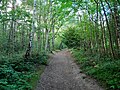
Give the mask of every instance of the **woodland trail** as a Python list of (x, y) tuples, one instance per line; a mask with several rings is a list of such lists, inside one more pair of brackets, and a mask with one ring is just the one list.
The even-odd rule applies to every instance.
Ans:
[(70, 52), (67, 50), (62, 50), (64, 51), (57, 52), (53, 55), (51, 57), (49, 65), (47, 66), (44, 72), (41, 77), (41, 79), (40, 79), (36, 88), (36, 90), (104, 90), (103, 88), (98, 85), (96, 81), (92, 79), (85, 75), (86, 74), (81, 73), (81, 71), (74, 61), (72, 57), (71, 56)]

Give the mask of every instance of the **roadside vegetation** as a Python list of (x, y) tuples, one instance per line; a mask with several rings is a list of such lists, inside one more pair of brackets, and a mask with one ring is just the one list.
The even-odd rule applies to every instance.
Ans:
[[(71, 52), (72, 50), (73, 55), (76, 59), (76, 61), (83, 71), (84, 72), (92, 77), (93, 77), (99, 81), (103, 86), (107, 87), (108, 90), (120, 90), (120, 32), (119, 34), (120, 27), (119, 22), (120, 24), (120, 10), (119, 6), (120, 4), (119, 0), (90, 0), (87, 1), (79, 1), (80, 7), (79, 6), (80, 11), (78, 13), (78, 17), (77, 15), (78, 21), (75, 21), (77, 22), (73, 24), (73, 23), (66, 28), (63, 29), (63, 41), (70, 49), (72, 48)], [(83, 2), (81, 5), (80, 2)]]
[(33, 87), (34, 89), (36, 85), (38, 80), (39, 80), (40, 76), (43, 71), (45, 67), (45, 64), (47, 64), (47, 55), (36, 55), (36, 54), (34, 55), (30, 58), (26, 60), (22, 55), (18, 54), (18, 55), (16, 54), (11, 57), (3, 56), (1, 56), (0, 61), (0, 90), (33, 90)]
[[(89, 38), (86, 38), (83, 36), (87, 34), (82, 33), (82, 36), (81, 33), (77, 33), (81, 30), (77, 27), (71, 27), (66, 30), (65, 31), (63, 35), (64, 37), (64, 43), (66, 43), (70, 49), (71, 52), (76, 61), (76, 62), (80, 67), (82, 69), (83, 73), (85, 73), (90, 76), (98, 80), (98, 83), (99, 81), (101, 85), (109, 90), (119, 90), (120, 88), (120, 58), (116, 57), (118, 58), (113, 58), (110, 54), (102, 52), (97, 52), (96, 47), (91, 48), (88, 43), (89, 42), (91, 41), (84, 42)], [(103, 48), (98, 49), (100, 50)]]
[(83, 71), (83, 72), (92, 77), (96, 79), (97, 79), (98, 83), (99, 81), (101, 85), (109, 90), (119, 90), (120, 88), (120, 66), (119, 68), (120, 64), (120, 59), (112, 59), (109, 57), (101, 57), (100, 55), (94, 54), (89, 54), (89, 52), (86, 52), (81, 49), (82, 50), (72, 49), (71, 51), (76, 60), (77, 63)]
[(72, 49), (73, 55), (77, 58), (77, 62), (81, 64), (83, 69), (87, 74), (91, 75), (96, 78), (102, 82), (104, 82), (109, 89), (118, 90), (120, 89), (120, 30), (120, 0), (0, 0), (0, 90), (28, 90), (33, 89), (37, 79), (39, 75), (44, 70), (44, 66), (47, 65), (48, 54), (53, 51), (57, 49), (61, 49), (67, 47)]

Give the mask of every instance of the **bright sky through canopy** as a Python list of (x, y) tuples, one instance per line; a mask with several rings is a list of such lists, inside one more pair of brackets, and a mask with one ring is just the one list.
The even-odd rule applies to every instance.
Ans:
[(22, 3), (21, 0), (17, 0), (17, 4), (20, 5)]

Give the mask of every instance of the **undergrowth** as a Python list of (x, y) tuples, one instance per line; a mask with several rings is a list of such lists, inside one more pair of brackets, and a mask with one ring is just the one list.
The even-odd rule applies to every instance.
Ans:
[(44, 70), (45, 66), (46, 65), (42, 65), (38, 66), (39, 67), (35, 70), (37, 71), (32, 75), (31, 79), (29, 79), (29, 83), (32, 87), (32, 90), (35, 90), (36, 86), (38, 82), (37, 81), (39, 80), (40, 76)]
[[(43, 64), (44, 66), (47, 62), (47, 57), (48, 59), (47, 54), (46, 56), (43, 52), (43, 54), (34, 54), (27, 60), (21, 55), (17, 54), (19, 55), (16, 54), (11, 57), (6, 56), (2, 56), (1, 54), (0, 59), (0, 90), (32, 90), (33, 86), (32, 88), (31, 80), (32, 80), (37, 77), (34, 75), (39, 74), (41, 73), (38, 73), (37, 68), (41, 68), (39, 67)], [(41, 69), (42, 70), (38, 72), (40, 72), (43, 70)], [(34, 82), (36, 82), (35, 79)]]
[(120, 90), (120, 59), (118, 59), (114, 60), (108, 57), (102, 56), (102, 57), (98, 54), (87, 54), (89, 53), (82, 50), (78, 50), (72, 49), (72, 53), (74, 57), (75, 57), (78, 64), (79, 66), (80, 64), (81, 69), (88, 75), (89, 75), (93, 77), (99, 81), (100, 81), (103, 86), (104, 84), (106, 88), (107, 87), (108, 90)]

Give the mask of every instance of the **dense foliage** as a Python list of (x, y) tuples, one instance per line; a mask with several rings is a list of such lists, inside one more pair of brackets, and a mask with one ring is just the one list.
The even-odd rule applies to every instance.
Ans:
[(100, 83), (101, 81), (101, 86), (102, 84), (105, 88), (106, 86), (108, 90), (119, 90), (120, 88), (120, 66), (119, 68), (120, 64), (120, 59), (116, 60), (112, 60), (111, 58), (105, 57), (107, 56), (101, 57), (100, 55), (96, 54), (89, 54), (89, 52), (85, 52), (84, 50), (79, 50), (75, 49), (75, 50), (73, 49), (72, 51), (73, 55), (76, 59), (76, 61), (78, 64), (79, 65), (80, 63), (80, 66), (83, 71), (84, 72), (88, 75), (92, 76), (93, 77), (99, 81)]
[(89, 75), (95, 78), (100, 81), (101, 81), (102, 85), (106, 85), (108, 89), (109, 90), (119, 90), (120, 88), (120, 63), (120, 32), (119, 34), (120, 27), (119, 25), (120, 21), (119, 16), (120, 18), (120, 9), (119, 4), (120, 4), (118, 0), (113, 0), (115, 1), (109, 0), (91, 0), (85, 1), (84, 0), (77, 3), (76, 1), (76, 7), (78, 6), (80, 11), (78, 12), (77, 21), (71, 24), (71, 22), (69, 23), (70, 25), (66, 28), (62, 29), (64, 30), (63, 37), (63, 41), (69, 48), (73, 48), (72, 52), (74, 57), (75, 57), (78, 64), (80, 64), (81, 67), (84, 72)]
[[(81, 69), (87, 74), (93, 77), (98, 80), (109, 90), (109, 89), (114, 90), (119, 90), (120, 88), (120, 84), (119, 86), (120, 80), (120, 58), (117, 52), (120, 50), (118, 48), (116, 51), (116, 47), (115, 44), (113, 45), (114, 49), (113, 50), (115, 57), (109, 52), (111, 52), (110, 49), (107, 48), (110, 47), (109, 40), (109, 36), (107, 31), (106, 29), (105, 33), (99, 30), (104, 28), (96, 28), (98, 29), (99, 33), (99, 35), (98, 35), (95, 32), (95, 27), (93, 22), (89, 21), (87, 23), (83, 21), (87, 19), (83, 19), (83, 20), (74, 26), (72, 27), (68, 27), (65, 31), (64, 29), (63, 37), (63, 41), (68, 47), (69, 48), (73, 48), (72, 51), (73, 55), (76, 59), (77, 63), (80, 64)], [(102, 42), (103, 38), (102, 35), (105, 34), (106, 34), (106, 45), (104, 48)], [(111, 38), (113, 42), (115, 39), (114, 32), (112, 32), (113, 34)], [(103, 50), (106, 48), (108, 50)], [(82, 25), (85, 23), (85, 26)], [(99, 40), (98, 37), (100, 34)], [(112, 24), (109, 22), (112, 26), (113, 22)], [(105, 28), (107, 27), (103, 27)]]
[[(41, 3), (42, 1), (31, 0), (27, 1), (13, 0), (0, 0), (0, 90), (29, 90), (33, 89), (31, 82), (35, 83), (37, 80), (36, 78), (35, 82), (33, 79), (37, 77), (36, 73), (40, 72), (43, 71), (42, 65), (47, 65), (47, 54), (44, 49), (45, 47), (45, 43), (44, 43), (46, 40), (46, 38), (41, 39), (42, 36), (45, 37), (45, 33), (43, 29), (43, 31), (40, 29), (47, 27), (46, 25), (41, 25), (44, 23), (39, 24), (41, 20), (39, 19), (38, 21), (36, 17), (39, 17), (43, 15), (47, 18), (44, 14), (48, 13), (47, 12), (48, 7), (49, 9), (49, 5), (45, 6), (44, 3)], [(40, 8), (42, 7), (41, 6), (39, 7), (40, 4), (45, 8), (43, 9), (47, 11), (43, 14), (41, 12), (44, 10)], [(40, 11), (39, 12), (39, 13), (36, 13), (36, 11)], [(39, 3), (39, 5), (36, 5), (36, 3)], [(48, 46), (48, 43), (46, 43), (47, 44), (46, 46)], [(41, 74), (39, 73), (38, 77)], [(43, 39), (43, 43), (42, 41)], [(38, 69), (39, 67), (39, 71)]]
[(80, 46), (80, 44), (82, 44), (81, 40), (82, 42), (82, 37), (81, 39), (79, 32), (80, 34), (80, 30), (74, 27), (69, 27), (71, 28), (67, 28), (69, 29), (65, 31), (63, 36), (64, 36), (63, 42), (70, 48), (75, 47), (76, 48)]
[[(95, 42), (96, 39), (92, 36), (91, 32), (87, 31), (90, 29), (88, 27), (85, 31), (82, 27), (81, 29), (81, 24), (83, 23), (82, 21), (80, 25), (80, 23), (76, 26), (67, 28), (67, 30), (64, 30), (63, 37), (63, 41), (69, 48), (73, 48), (72, 51), (74, 57), (75, 57), (78, 64), (79, 65), (80, 63), (80, 66), (83, 71), (84, 72), (89, 75), (100, 81), (102, 85), (104, 85), (108, 90), (110, 89), (115, 90), (119, 90), (120, 88), (120, 84), (119, 86), (120, 80), (120, 59), (118, 58), (119, 56), (115, 58), (112, 57), (111, 53), (107, 53), (103, 51), (103, 48), (101, 43), (99, 41), (99, 47), (96, 46), (94, 42)], [(109, 45), (108, 43), (106, 47), (109, 47)], [(91, 46), (91, 42), (93, 46), (94, 45), (94, 47)], [(114, 37), (113, 35), (113, 39), (114, 41)], [(99, 40), (102, 39), (101, 37)], [(100, 35), (102, 33), (101, 31)], [(99, 51), (96, 50), (100, 49), (99, 50)], [(108, 52), (110, 52), (109, 49)], [(91, 26), (90, 28), (92, 29)], [(93, 30), (94, 32), (94, 27)], [(92, 37), (92, 42), (91, 40)]]
[(10, 58), (6, 56), (2, 56), (0, 59), (0, 90), (17, 90), (15, 89), (20, 90), (30, 90), (34, 87), (32, 87), (30, 81), (31, 83), (32, 78), (34, 78), (37, 71), (36, 71), (40, 65), (40, 67), (39, 70), (41, 68), (41, 64), (46, 65), (47, 61), (47, 56), (44, 54), (39, 55), (37, 54), (32, 55), (29, 59), (25, 60), (27, 59), (25, 58), (21, 55), (17, 54), (15, 55)]
[[(94, 75), (95, 77), (98, 69), (102, 73), (108, 69), (110, 64), (112, 66), (110, 72), (111, 74), (115, 69), (114, 76), (108, 76), (109, 78), (105, 78), (99, 77), (100, 74), (97, 75), (97, 77), (103, 81), (109, 81), (105, 83), (111, 88), (114, 89), (119, 89), (118, 81), (119, 77), (119, 70), (115, 70), (118, 68), (120, 55), (120, 16), (120, 4), (119, 0), (0, 0), (0, 89), (4, 89), (7, 90), (11, 89), (13, 90), (17, 88), (19, 90), (29, 89), (32, 87), (28, 83), (29, 78), (34, 77), (33, 73), (36, 63), (46, 65), (47, 61), (46, 58), (48, 53), (56, 49), (61, 49), (67, 46), (71, 48), (77, 49), (78, 51), (83, 50), (91, 55), (89, 56), (85, 56), (90, 58), (86, 59), (89, 64), (91, 56), (95, 56), (93, 58), (98, 65), (103, 64), (103, 67), (96, 69), (90, 69), (95, 71)], [(101, 63), (98, 61), (97, 63), (96, 59), (101, 61)], [(109, 72), (104, 72), (107, 76), (108, 73)], [(117, 61), (118, 65), (115, 65)], [(105, 67), (102, 71), (100, 70)]]

